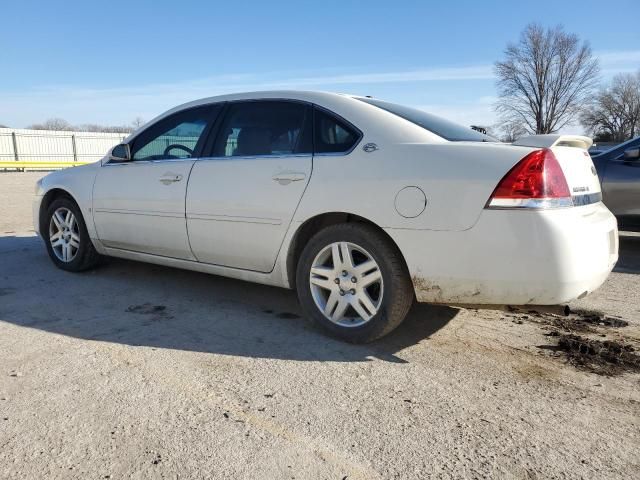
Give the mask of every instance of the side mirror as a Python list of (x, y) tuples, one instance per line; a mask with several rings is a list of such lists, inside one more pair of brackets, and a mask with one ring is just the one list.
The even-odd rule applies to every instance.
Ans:
[(636, 147), (634, 148), (630, 148), (625, 150), (624, 153), (624, 161), (638, 161), (640, 158), (640, 147)]
[(110, 156), (110, 160), (118, 162), (123, 162), (131, 160), (131, 154), (129, 145), (124, 143), (116, 146), (112, 149)]

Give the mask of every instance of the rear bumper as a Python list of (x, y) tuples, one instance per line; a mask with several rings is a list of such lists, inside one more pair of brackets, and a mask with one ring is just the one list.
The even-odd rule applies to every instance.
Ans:
[(592, 205), (563, 209), (539, 211), (484, 210), (475, 226), (468, 230), (456, 232), (386, 229), (387, 233), (395, 240), (404, 256), (411, 274), (417, 299), (421, 302), (459, 304), (555, 305), (568, 302), (592, 292), (604, 282), (618, 260), (618, 243), (616, 219), (602, 203)]

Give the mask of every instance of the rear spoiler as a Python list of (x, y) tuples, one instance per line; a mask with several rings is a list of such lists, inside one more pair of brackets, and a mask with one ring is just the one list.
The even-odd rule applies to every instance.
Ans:
[(585, 136), (553, 134), (548, 134), (544, 135), (534, 135), (523, 137), (514, 142), (513, 145), (518, 146), (524, 146), (544, 148), (550, 148), (556, 146), (565, 146), (579, 148), (587, 150), (592, 146), (593, 142), (591, 138)]

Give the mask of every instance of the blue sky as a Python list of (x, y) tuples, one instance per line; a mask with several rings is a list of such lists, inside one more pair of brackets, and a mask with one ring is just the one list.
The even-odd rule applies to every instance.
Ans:
[(221, 1), (68, 1), (62, 2), (22, 0), (3, 3), (1, 10), (0, 47), (0, 123), (19, 128), (55, 116), (76, 123), (128, 124), (138, 115), (147, 120), (177, 104), (198, 98), (236, 91), (271, 89), (310, 89), (365, 94), (422, 108), (466, 124), (491, 124), (496, 120), (491, 107), (496, 97), (492, 67), (509, 41), (516, 41), (522, 28), (533, 20), (549, 26), (559, 24), (588, 41), (601, 61), (603, 82), (618, 72), (640, 70), (640, 0), (587, 1), (395, 1)]

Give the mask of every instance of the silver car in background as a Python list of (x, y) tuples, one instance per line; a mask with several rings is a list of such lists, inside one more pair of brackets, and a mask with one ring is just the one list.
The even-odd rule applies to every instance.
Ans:
[(596, 169), (601, 182), (603, 198), (604, 203), (617, 218), (621, 229), (640, 231), (640, 137), (638, 137), (592, 157)]

